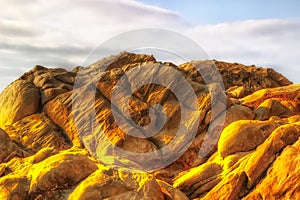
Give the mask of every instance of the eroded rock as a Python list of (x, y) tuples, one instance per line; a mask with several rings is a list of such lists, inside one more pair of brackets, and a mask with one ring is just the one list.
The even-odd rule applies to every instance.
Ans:
[[(299, 84), (293, 84), (275, 70), (215, 61), (194, 61), (177, 66), (171, 63), (158, 62), (152, 55), (138, 55), (125, 53), (105, 58), (87, 67), (77, 67), (71, 72), (61, 68), (51, 69), (41, 66), (36, 66), (5, 89), (0, 96), (0, 155), (0, 199), (135, 199), (163, 199), (167, 200), (200, 199), (297, 199), (300, 194), (299, 187), (299, 178), (300, 88)], [(176, 141), (184, 144), (185, 151), (181, 152), (172, 141), (178, 133), (180, 122), (183, 116), (182, 111), (192, 111), (187, 114), (188, 120), (182, 124), (188, 129), (199, 119), (191, 146), (183, 139), (192, 132), (187, 132)], [(142, 165), (156, 167), (165, 161), (160, 159), (163, 152), (156, 152), (157, 159), (149, 160), (146, 153), (153, 152), (165, 147), (173, 156), (165, 158), (178, 160), (151, 172), (132, 170)], [(134, 89), (134, 84), (145, 79), (169, 81), (168, 87), (151, 83)], [(193, 108), (192, 97), (180, 78), (171, 74), (174, 70), (187, 81), (196, 97), (197, 103)], [(138, 159), (122, 155), (116, 155), (112, 144), (123, 150), (143, 155)], [(173, 91), (179, 91), (184, 98), (181, 105)], [(147, 137), (148, 133), (133, 124), (143, 127), (147, 126), (153, 135)], [(126, 122), (121, 126), (116, 121), (116, 114)], [(140, 139), (127, 133), (147, 136)], [(123, 97), (128, 91), (131, 95), (129, 100)], [(120, 86), (126, 86), (127, 91), (120, 90)], [(214, 73), (213, 69), (219, 70), (220, 76)], [(120, 77), (125, 77), (120, 85)], [(76, 107), (73, 102), (81, 102)], [(127, 83), (131, 77), (133, 81)], [(101, 158), (101, 162), (94, 158)], [(161, 113), (162, 109), (166, 116)], [(117, 108), (119, 102), (121, 106)]]
[(5, 128), (5, 125), (10, 125), (19, 120), (25, 117), (33, 114), (39, 112), (40, 108), (40, 95), (39, 91), (35, 86), (35, 85), (30, 82), (23, 80), (17, 80), (11, 84), (1, 93), (0, 98), (0, 128)]
[(9, 126), (6, 126), (5, 130), (13, 140), (17, 141), (29, 149), (36, 153), (41, 149), (45, 147), (53, 147), (58, 150), (68, 149), (71, 145), (68, 142), (66, 137), (57, 126), (53, 123), (43, 114), (34, 114), (20, 120)]

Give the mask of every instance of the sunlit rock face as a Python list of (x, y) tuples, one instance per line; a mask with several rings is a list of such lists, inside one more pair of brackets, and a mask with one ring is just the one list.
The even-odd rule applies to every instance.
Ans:
[[(139, 55), (127, 53), (104, 58), (87, 67), (77, 67), (72, 71), (61, 69), (51, 69), (41, 66), (36, 66), (7, 87), (0, 96), (0, 199), (20, 200), (25, 199), (86, 199), (164, 199), (168, 200), (201, 199), (300, 199), (300, 84), (294, 84), (273, 69), (269, 69), (215, 61), (193, 61), (177, 66), (171, 63), (162, 63), (150, 55)], [(155, 83), (142, 84), (145, 79), (164, 81), (168, 86)], [(212, 66), (219, 71), (221, 79), (215, 79), (216, 74), (211, 71)], [(189, 85), (193, 92), (191, 96), (185, 82)], [(175, 96), (178, 90), (183, 98)], [(117, 152), (130, 152), (123, 155)], [(128, 90), (119, 90), (124, 86)], [(127, 81), (132, 84), (126, 85)]]

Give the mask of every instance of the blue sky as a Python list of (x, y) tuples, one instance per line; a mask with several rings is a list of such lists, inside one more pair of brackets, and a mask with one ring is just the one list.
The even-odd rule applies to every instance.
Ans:
[(184, 18), (191, 23), (196, 24), (213, 24), (234, 21), (239, 21), (253, 19), (267, 19), (274, 18), (289, 19), (293, 19), (299, 18), (300, 14), (300, 1), (296, 0), (228, 0), (184, 0), (186, 1), (178, 0), (140, 0), (138, 1), (153, 5), (177, 12)]
[(223, 0), (187, 0), (183, 1), (175, 0), (64, 0), (57, 1), (39, 0), (26, 1), (20, 0), (0, 0), (0, 5), (2, 9), (0, 13), (0, 91), (4, 89), (7, 85), (37, 64), (43, 65), (47, 67), (62, 67), (70, 70), (76, 66), (84, 64), (87, 57), (92, 50), (113, 36), (132, 30), (144, 28), (162, 28), (178, 32), (190, 38), (200, 45), (211, 59), (242, 63), (248, 65), (254, 64), (258, 66), (274, 68), (294, 82), (300, 82), (300, 39), (300, 1), (292, 0), (268, 0), (264, 1), (254, 0)]

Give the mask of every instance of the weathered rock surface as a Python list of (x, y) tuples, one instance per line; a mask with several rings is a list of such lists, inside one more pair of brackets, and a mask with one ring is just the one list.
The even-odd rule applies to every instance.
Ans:
[(300, 148), (300, 144), (299, 140), (295, 143), (285, 148), (279, 157), (274, 161), (273, 165), (269, 168), (267, 172), (267, 176), (259, 183), (251, 193), (247, 195), (244, 199), (264, 199), (262, 198), (269, 199), (295, 199), (299, 198), (299, 183), (300, 173), (299, 168), (300, 162), (299, 158)]
[(40, 111), (40, 96), (39, 91), (35, 85), (30, 82), (23, 80), (17, 80), (10, 85), (1, 93), (0, 98), (0, 128), (4, 128), (6, 125), (10, 125), (15, 122), (25, 117)]
[[(87, 199), (159, 199), (174, 200), (197, 199), (300, 199), (300, 84), (294, 84), (273, 69), (269, 69), (215, 61), (194, 61), (177, 66), (171, 63), (163, 63), (155, 60), (153, 56), (122, 53), (118, 55), (105, 58), (87, 67), (77, 67), (71, 72), (64, 69), (51, 69), (41, 66), (36, 66), (6, 88), (0, 95), (0, 199), (22, 200), (31, 199)], [(158, 80), (167, 82), (167, 87), (160, 84), (142, 84), (146, 80)], [(117, 154), (117, 149), (133, 153), (129, 156)], [(193, 94), (188, 93), (190, 89), (180, 77), (183, 77), (192, 89)], [(184, 140), (194, 133), (195, 137), (188, 142)], [(156, 157), (153, 161), (148, 157), (152, 151)], [(221, 80), (212, 70), (219, 69)], [(149, 171), (142, 166), (154, 167), (155, 170)], [(182, 99), (178, 98), (174, 92), (179, 91)], [(191, 128), (198, 119), (195, 130)], [(180, 138), (176, 136), (186, 130)], [(194, 94), (197, 104), (193, 105)], [(164, 163), (167, 158), (173, 161)], [(180, 128), (181, 123), (186, 129)], [(183, 124), (182, 119), (187, 119)]]
[(11, 139), (8, 134), (1, 129), (0, 130), (0, 163), (9, 161), (13, 158), (16, 157), (22, 157), (20, 158), (26, 157), (32, 154), (32, 152), (31, 151), (24, 148), (20, 145)]
[(52, 121), (47, 118), (45, 114), (33, 114), (18, 121), (11, 125), (5, 127), (5, 130), (12, 139), (20, 143), (24, 146), (36, 153), (41, 149), (45, 147), (53, 147), (58, 150), (62, 150), (71, 147), (67, 140), (67, 137), (62, 132)]
[(113, 199), (164, 199), (164, 196), (159, 185), (153, 176), (148, 174), (142, 173), (119, 172), (117, 171), (106, 169), (100, 169), (83, 181), (74, 191), (69, 197), (69, 199), (91, 199), (96, 197), (96, 199), (106, 199), (104, 198)]

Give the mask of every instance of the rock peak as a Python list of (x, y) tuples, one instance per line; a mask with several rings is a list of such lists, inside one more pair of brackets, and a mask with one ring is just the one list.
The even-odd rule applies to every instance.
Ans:
[(178, 66), (172, 63), (158, 61), (151, 55), (123, 53), (102, 59), (86, 67), (79, 66), (70, 71), (60, 68), (48, 68), (38, 65), (8, 86), (0, 95), (0, 199), (153, 199), (179, 200), (190, 199), (299, 199), (300, 163), (299, 159), (300, 147), (300, 84), (294, 84), (281, 74), (272, 69), (213, 60), (187, 62)]

